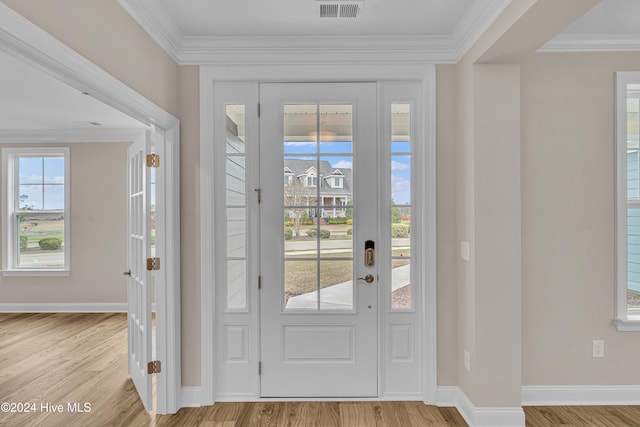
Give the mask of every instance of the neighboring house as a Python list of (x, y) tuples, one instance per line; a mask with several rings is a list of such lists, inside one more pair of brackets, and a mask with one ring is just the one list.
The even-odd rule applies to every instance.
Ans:
[[(321, 206), (317, 215), (322, 218), (346, 217), (346, 210), (345, 206), (349, 204), (352, 197), (352, 170), (348, 168), (335, 168), (327, 160), (321, 160), (318, 165), (316, 160), (284, 159), (284, 175), (285, 197), (287, 205), (317, 205)], [(311, 208), (308, 212), (310, 219), (316, 216), (315, 210)], [(316, 204), (319, 186), (320, 203)]]

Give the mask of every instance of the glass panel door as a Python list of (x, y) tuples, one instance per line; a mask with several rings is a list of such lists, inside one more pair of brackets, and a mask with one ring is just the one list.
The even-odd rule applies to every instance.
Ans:
[[(261, 393), (263, 397), (342, 396), (377, 396), (377, 342), (377, 269), (374, 250), (377, 237), (377, 185), (376, 84), (319, 84), (261, 84), (260, 91), (262, 117), (260, 127), (260, 183), (262, 198), (260, 213), (261, 278), (261, 328), (262, 358)], [(365, 262), (365, 244), (371, 249), (371, 262)]]

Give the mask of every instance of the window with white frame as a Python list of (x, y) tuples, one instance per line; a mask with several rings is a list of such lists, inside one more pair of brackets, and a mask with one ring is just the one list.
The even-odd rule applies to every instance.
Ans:
[(2, 152), (3, 184), (2, 192), (3, 198), (2, 227), (3, 240), (3, 274), (40, 272), (47, 273), (64, 272), (69, 271), (70, 262), (69, 213), (69, 148), (3, 148)]
[(639, 164), (640, 150), (639, 142), (640, 94), (640, 72), (635, 72), (616, 73), (616, 228), (617, 254), (616, 313), (616, 323), (618, 330), (640, 330), (640, 184)]

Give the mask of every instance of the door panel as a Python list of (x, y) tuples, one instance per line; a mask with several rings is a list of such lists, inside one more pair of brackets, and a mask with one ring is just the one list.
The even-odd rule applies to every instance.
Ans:
[(151, 281), (151, 275), (146, 266), (146, 259), (151, 256), (150, 238), (151, 234), (151, 206), (150, 202), (151, 188), (151, 168), (146, 167), (146, 154), (150, 153), (151, 140), (149, 131), (145, 131), (128, 149), (128, 249), (129, 265), (128, 288), (128, 347), (129, 361), (128, 366), (129, 372), (146, 410), (150, 412), (153, 408), (152, 378), (147, 372), (147, 364), (152, 358)]
[[(365, 241), (377, 241), (377, 185), (376, 84), (318, 83), (314, 84), (264, 84), (260, 86), (261, 117), (260, 126), (260, 182), (262, 201), (260, 209), (261, 293), (261, 396), (266, 397), (364, 397), (378, 395), (378, 312), (377, 265), (365, 265)], [(371, 283), (356, 279), (370, 274), (374, 278)]]

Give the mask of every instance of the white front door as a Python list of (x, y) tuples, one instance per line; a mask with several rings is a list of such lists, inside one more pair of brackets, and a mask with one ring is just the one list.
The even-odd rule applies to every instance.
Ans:
[(146, 164), (146, 155), (151, 152), (151, 140), (149, 131), (145, 131), (128, 149), (128, 256), (129, 260), (128, 283), (128, 370), (146, 410), (150, 412), (153, 408), (152, 379), (147, 367), (152, 358), (151, 281), (151, 272), (147, 267), (147, 258), (151, 256), (151, 169)]
[(378, 219), (376, 83), (260, 84), (261, 117), (260, 122), (260, 265), (261, 397), (378, 397), (378, 274), (375, 247), (377, 241)]

